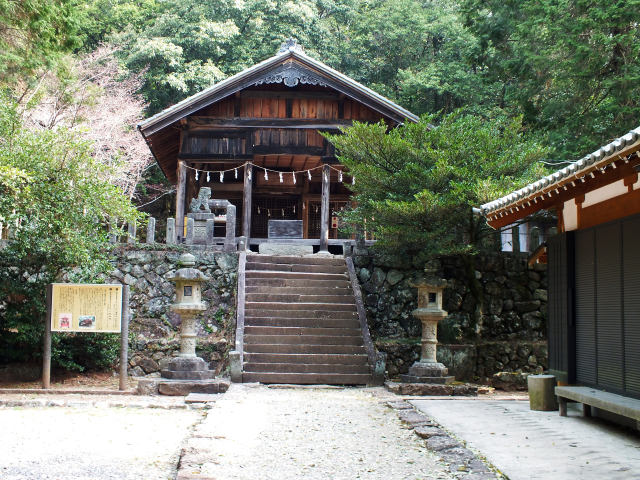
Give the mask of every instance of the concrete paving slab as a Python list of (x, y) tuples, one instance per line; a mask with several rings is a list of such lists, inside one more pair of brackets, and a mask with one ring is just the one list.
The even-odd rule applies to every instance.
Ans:
[(191, 393), (186, 396), (184, 401), (188, 404), (193, 403), (206, 403), (213, 402), (217, 401), (221, 396), (218, 394), (193, 393)]
[(570, 408), (567, 417), (560, 417), (557, 412), (530, 411), (528, 401), (516, 400), (429, 400), (411, 400), (411, 403), (466, 443), (468, 447), (483, 455), (511, 480), (560, 479), (601, 480), (640, 479), (640, 435), (595, 418), (583, 418), (575, 405)]

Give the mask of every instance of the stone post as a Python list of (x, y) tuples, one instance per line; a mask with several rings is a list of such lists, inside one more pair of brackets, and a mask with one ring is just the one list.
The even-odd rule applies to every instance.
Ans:
[(430, 383), (442, 384), (454, 382), (454, 376), (448, 376), (448, 368), (437, 361), (437, 324), (449, 314), (442, 309), (442, 298), (445, 281), (441, 280), (434, 280), (428, 283), (422, 283), (414, 285), (418, 288), (418, 308), (411, 313), (422, 322), (421, 355), (420, 360), (412, 365), (408, 375), (401, 375), (402, 381), (412, 383)]
[(187, 220), (186, 238), (185, 243), (189, 245), (193, 245), (194, 241), (194, 218), (190, 217)]
[(146, 237), (146, 242), (147, 244), (151, 244), (155, 243), (155, 233), (156, 221), (154, 217), (149, 217), (148, 221)]
[(227, 252), (232, 252), (236, 250), (235, 233), (236, 235), (236, 208), (234, 204), (229, 203), (226, 208), (226, 222), (225, 235), (224, 250)]
[(210, 218), (206, 220), (206, 245), (211, 245), (214, 243), (215, 221), (213, 218)]
[(128, 236), (127, 243), (132, 244), (136, 243), (136, 223), (131, 221), (128, 225)]
[(168, 218), (167, 221), (166, 232), (166, 236), (165, 240), (166, 244), (175, 244), (176, 242), (175, 219), (176, 218)]
[[(115, 230), (117, 227), (117, 221), (112, 219), (109, 223), (109, 235), (108, 233), (109, 242), (113, 244), (117, 243), (117, 235), (115, 234)], [(1, 231), (0, 232), (0, 239), (2, 238)]]

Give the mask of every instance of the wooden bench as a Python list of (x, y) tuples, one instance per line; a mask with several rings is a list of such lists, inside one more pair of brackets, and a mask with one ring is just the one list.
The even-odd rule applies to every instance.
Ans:
[(571, 400), (583, 404), (583, 416), (590, 416), (592, 407), (611, 412), (618, 415), (634, 419), (640, 422), (640, 400), (604, 391), (589, 387), (575, 386), (556, 386), (555, 392), (559, 402), (559, 411), (561, 416), (567, 416), (567, 400)]

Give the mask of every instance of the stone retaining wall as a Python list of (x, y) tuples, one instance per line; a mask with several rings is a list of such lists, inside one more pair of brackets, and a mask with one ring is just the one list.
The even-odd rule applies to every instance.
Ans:
[[(119, 247), (114, 250), (114, 268), (110, 280), (128, 284), (131, 290), (130, 303), (131, 314), (129, 363), (130, 373), (135, 376), (158, 375), (161, 368), (179, 349), (179, 317), (168, 310), (175, 297), (175, 286), (169, 279), (175, 273), (177, 260), (182, 252), (179, 248), (160, 250), (147, 250)], [(209, 363), (209, 368), (219, 373), (228, 366), (227, 355), (235, 333), (236, 295), (238, 258), (236, 253), (192, 251), (196, 258), (196, 267), (212, 279), (203, 287), (203, 299), (210, 307), (199, 317), (198, 330), (198, 354)]]
[[(431, 272), (447, 280), (443, 307), (451, 314), (439, 326), (439, 357), (460, 380), (484, 379), (502, 371), (532, 373), (547, 369), (546, 324), (546, 270), (542, 268), (528, 269), (524, 255), (496, 254), (478, 257), (473, 273), (481, 292), (475, 296), (469, 287), (467, 268), (461, 258), (446, 258), (429, 266)], [(112, 280), (125, 283), (131, 286), (130, 373), (137, 376), (157, 375), (165, 362), (179, 350), (179, 319), (168, 310), (175, 296), (173, 283), (168, 280), (173, 274), (182, 248), (170, 247), (160, 250), (119, 247), (114, 252)], [(425, 272), (390, 261), (365, 249), (355, 248), (354, 262), (362, 287), (371, 333), (378, 349), (387, 353), (387, 374), (392, 378), (406, 371), (419, 356), (420, 322), (410, 314), (416, 307), (417, 290), (410, 285), (425, 276)], [(233, 344), (235, 324), (237, 271), (238, 258), (236, 253), (193, 251), (198, 267), (211, 279), (203, 288), (203, 298), (209, 305), (199, 324), (198, 354), (210, 363), (211, 369), (221, 372), (228, 368), (227, 355)]]
[[(437, 355), (439, 361), (447, 366), (450, 374), (455, 375), (457, 379), (491, 381), (494, 375), (506, 371), (526, 374), (531, 373), (542, 373), (547, 367), (547, 342), (490, 342), (474, 344), (439, 344)], [(399, 375), (407, 372), (410, 366), (419, 359), (420, 353), (419, 339), (401, 341), (393, 338), (375, 341), (376, 349), (387, 353), (387, 376), (394, 379)]]
[(411, 364), (419, 358), (421, 327), (420, 322), (410, 313), (416, 308), (417, 290), (411, 285), (430, 274), (447, 280), (442, 306), (450, 315), (438, 325), (439, 356), (458, 378), (469, 380), (490, 377), (499, 372), (540, 372), (547, 367), (546, 324), (547, 300), (546, 266), (540, 264), (530, 269), (526, 263), (526, 254), (495, 253), (479, 255), (471, 266), (461, 257), (449, 257), (433, 262), (424, 270), (418, 270), (364, 248), (355, 248), (353, 254), (357, 274), (361, 282), (371, 333), (378, 349), (388, 353), (387, 368), (388, 376), (393, 377), (406, 372)]

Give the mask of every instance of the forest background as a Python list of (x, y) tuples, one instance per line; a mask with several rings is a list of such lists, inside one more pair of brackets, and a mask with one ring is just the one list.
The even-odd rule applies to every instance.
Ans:
[[(110, 124), (111, 142), (98, 138), (109, 109), (101, 108), (85, 111), (84, 119), (101, 147), (98, 151), (123, 155), (133, 164), (119, 181), (133, 197), (136, 186), (139, 205), (166, 191), (158, 174), (134, 128), (136, 120), (157, 112), (274, 54), (283, 40), (294, 36), (308, 53), (417, 114), (451, 112), (458, 109), (489, 119), (521, 116), (523, 128), (551, 148), (549, 157), (554, 162), (573, 160), (637, 126), (640, 110), (640, 0), (601, 2), (578, 0), (319, 0), (0, 0), (0, 86), (10, 87), (17, 99), (34, 101), (33, 89), (39, 88), (43, 97), (43, 77), (53, 75), (64, 85), (48, 85), (55, 108), (87, 101), (87, 86), (117, 98), (130, 109), (111, 120), (123, 122), (119, 130)], [(55, 123), (55, 112), (39, 124)]]
[[(504, 190), (511, 167), (503, 162), (516, 155), (492, 156), (501, 165), (486, 163), (490, 152), (520, 152), (524, 169), (543, 162), (552, 167), (574, 160), (637, 126), (640, 113), (640, 0), (607, 1), (563, 0), (0, 0), (0, 223), (14, 225), (14, 239), (0, 255), (0, 361), (21, 360), (39, 349), (45, 285), (73, 266), (89, 264), (88, 270), (75, 269), (76, 280), (95, 278), (96, 272), (109, 267), (105, 254), (107, 225), (140, 219), (140, 210), (167, 217), (172, 205), (172, 187), (167, 184), (135, 127), (137, 122), (221, 80), (273, 55), (285, 39), (295, 37), (306, 53), (367, 86), (442, 128), (443, 136), (418, 127), (391, 137), (390, 149), (403, 166), (388, 182), (411, 179), (414, 190), (397, 193), (395, 208), (420, 217), (422, 223), (408, 219), (422, 233), (425, 215), (415, 205), (431, 208), (438, 198), (418, 195), (428, 184), (417, 182), (410, 156), (404, 154), (415, 139), (432, 154), (431, 144), (450, 154), (451, 175), (441, 176), (456, 186), (439, 210), (445, 213), (456, 207), (461, 190), (468, 206), (478, 202), (478, 187), (493, 191), (473, 177), (476, 171), (496, 173)], [(54, 361), (68, 368), (79, 368), (78, 351), (92, 359), (105, 345), (75, 346), (76, 338), (60, 337), (54, 345)], [(418, 155), (429, 169), (448, 155)], [(388, 208), (387, 198), (367, 193), (373, 206)], [(375, 127), (360, 138), (375, 139)], [(416, 244), (425, 244), (423, 234), (413, 236)], [(519, 181), (541, 172), (531, 169)], [(482, 162), (483, 170), (475, 170), (473, 162)], [(512, 140), (497, 138), (506, 132)], [(117, 343), (106, 339), (114, 351)], [(438, 230), (426, 234), (441, 237)]]

